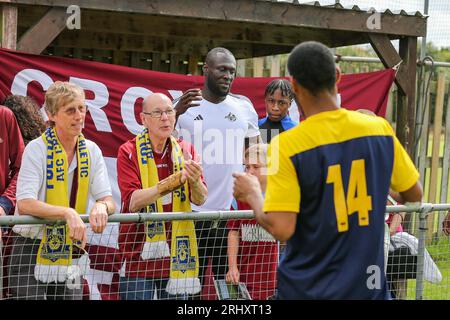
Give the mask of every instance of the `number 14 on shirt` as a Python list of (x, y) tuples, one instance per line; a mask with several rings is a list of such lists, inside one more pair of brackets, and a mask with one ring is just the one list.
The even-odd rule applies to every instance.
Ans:
[(339, 164), (329, 166), (327, 176), (326, 184), (333, 184), (333, 193), (336, 217), (337, 219), (338, 232), (343, 232), (348, 231), (348, 216), (353, 214), (354, 212), (358, 212), (358, 222), (359, 226), (365, 226), (369, 225), (369, 211), (372, 210), (372, 197), (367, 194), (367, 187), (365, 171), (365, 161), (362, 159), (352, 161), (348, 186), (347, 191), (347, 197), (345, 195), (341, 170), (341, 165)]

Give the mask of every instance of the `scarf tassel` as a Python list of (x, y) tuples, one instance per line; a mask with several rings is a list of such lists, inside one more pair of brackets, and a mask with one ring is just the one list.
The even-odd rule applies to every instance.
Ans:
[(34, 273), (35, 279), (41, 282), (46, 283), (63, 283), (68, 280), (73, 281), (76, 277), (80, 277), (85, 275), (89, 273), (90, 267), (90, 260), (88, 255), (84, 254), (78, 259), (73, 259), (73, 265), (69, 266), (61, 265), (54, 265), (36, 264), (35, 266)]
[(201, 287), (199, 278), (170, 278), (167, 285), (166, 290), (169, 294), (173, 295), (186, 294), (196, 294), (200, 292), (201, 291)]
[(145, 242), (144, 245), (143, 249), (141, 253), (141, 257), (143, 260), (154, 259), (158, 259), (170, 256), (170, 252), (169, 247), (166, 241), (157, 241), (155, 242)]

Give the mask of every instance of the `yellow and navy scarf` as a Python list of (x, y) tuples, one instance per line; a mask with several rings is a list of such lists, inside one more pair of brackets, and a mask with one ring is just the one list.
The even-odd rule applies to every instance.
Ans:
[[(172, 234), (170, 256), (170, 278), (166, 290), (169, 294), (195, 294), (201, 291), (200, 282), (198, 278), (199, 268), (197, 242), (194, 224), (192, 220), (175, 221), (172, 222)], [(157, 168), (154, 159), (153, 152), (148, 134), (148, 130), (146, 129), (136, 137), (136, 142), (137, 154), (142, 186), (143, 189), (156, 186), (159, 181)], [(169, 256), (168, 248), (166, 238), (165, 226), (163, 221), (147, 221), (145, 225), (146, 240), (141, 256), (144, 259), (155, 259)], [(172, 192), (172, 212), (192, 212), (189, 197), (189, 189), (187, 181), (183, 186)], [(172, 152), (173, 169), (174, 173), (181, 171), (184, 166), (184, 160), (181, 148), (174, 137), (170, 137), (171, 148)], [(155, 202), (146, 207), (146, 212), (153, 213), (162, 213), (164, 209), (160, 197)]]
[[(72, 264), (72, 257), (73, 243), (69, 236), (68, 225), (46, 225), (44, 231), (38, 252), (35, 270), (35, 279), (48, 283), (55, 282), (63, 282), (67, 279), (68, 269)], [(69, 207), (68, 182), (68, 169), (69, 165), (66, 153), (56, 134), (55, 128), (50, 127), (41, 135), (47, 148), (46, 167), (46, 202), (51, 205)], [(86, 212), (88, 193), (90, 169), (90, 158), (84, 137), (80, 134), (77, 141), (78, 181), (75, 210), (81, 214)]]

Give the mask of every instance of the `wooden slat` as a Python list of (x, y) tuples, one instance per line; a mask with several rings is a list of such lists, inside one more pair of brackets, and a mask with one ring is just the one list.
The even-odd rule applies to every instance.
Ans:
[(125, 59), (126, 55), (124, 51), (118, 50), (114, 50), (113, 53), (113, 59), (112, 63), (116, 65), (124, 65), (128, 66), (129, 65), (129, 61), (125, 62)]
[(273, 77), (279, 77), (280, 75), (280, 56), (278, 55), (271, 57), (271, 63), (270, 76)]
[(151, 69), (155, 71), (160, 71), (161, 67), (161, 57), (160, 53), (154, 52), (152, 54), (152, 60)]
[(73, 58), (82, 59), (82, 49), (80, 48), (73, 48)]
[(407, 86), (408, 90), (406, 94), (407, 96), (407, 127), (404, 132), (405, 136), (405, 148), (413, 160), (414, 152), (415, 131), (416, 119), (416, 89), (417, 85), (416, 81), (417, 75), (416, 71), (417, 69), (417, 38), (411, 37), (401, 38), (399, 45), (399, 52), (403, 62), (403, 66), (400, 66), (399, 72), (404, 72), (406, 75)]
[(51, 9), (32, 27), (22, 36), (17, 46), (18, 50), (39, 55), (66, 27), (67, 14), (65, 9), (56, 7)]
[(386, 109), (385, 119), (392, 124), (394, 122), (393, 115), (393, 108), (394, 94), (394, 90), (391, 89), (389, 92), (387, 108)]
[[(450, 202), (450, 199), (447, 199), (449, 178), (450, 160), (450, 109), (449, 111), (450, 105), (450, 95), (447, 101), (447, 108), (445, 134), (445, 146), (444, 151), (442, 169), (443, 167), (442, 176), (441, 198), (440, 201), (442, 203), (446, 203)], [(446, 212), (441, 212), (439, 216), (439, 234), (442, 234), (442, 222), (446, 215)]]
[[(426, 100), (425, 110), (420, 141), (419, 159), (418, 164), (419, 172), (421, 179), (422, 186), (425, 186), (425, 170), (427, 167), (426, 161), (428, 156), (427, 155), (429, 136), (429, 130), (430, 108), (431, 94), (432, 93), (428, 92)], [(429, 77), (427, 73), (426, 79)]]
[(238, 59), (237, 62), (237, 71), (236, 73), (237, 77), (245, 77), (246, 75), (246, 60), (244, 59)]
[[(438, 76), (438, 83), (436, 100), (434, 120), (433, 137), (432, 160), (431, 166), (430, 185), (430, 190), (428, 200), (428, 202), (435, 203), (438, 201), (437, 197), (438, 175), (439, 153), (440, 142), (442, 126), (442, 121), (444, 101), (445, 85), (445, 73), (440, 72)], [(434, 231), (434, 227), (435, 213), (431, 213), (427, 218), (427, 223), (428, 227), (427, 234), (427, 240), (431, 242)]]
[(180, 60), (180, 56), (175, 54), (171, 54), (170, 58), (170, 62), (169, 71), (171, 73), (179, 73), (180, 71), (180, 65), (179, 67)]
[(0, 17), (1, 27), (1, 46), (4, 48), (11, 49), (15, 50), (17, 43), (17, 25), (18, 11), (16, 6), (4, 4), (0, 7), (1, 13)]
[(200, 75), (200, 72), (198, 67), (198, 63), (200, 59), (198, 56), (194, 55), (190, 55), (189, 57), (188, 70), (189, 74), (194, 75)]
[[(187, 17), (206, 20), (238, 21), (247, 23), (295, 26), (307, 29), (332, 29), (344, 31), (364, 32), (418, 37), (426, 35), (426, 18), (420, 17), (403, 15), (381, 14), (381, 23), (380, 28), (368, 29), (367, 24), (368, 19), (372, 14), (366, 11), (346, 10), (335, 8), (280, 2), (240, 0), (227, 1), (219, 0), (209, 0), (205, 6), (205, 0), (168, 0), (162, 1), (138, 0), (134, 1), (122, 0), (111, 1), (107, 0), (81, 0), (76, 3), (83, 9), (87, 9), (146, 14), (180, 17)], [(66, 8), (72, 4), (74, 0), (0, 0), (0, 2), (14, 3), (32, 5), (54, 6)]]
[(261, 77), (263, 76), (264, 64), (264, 58), (258, 57), (260, 58), (253, 58), (253, 77)]

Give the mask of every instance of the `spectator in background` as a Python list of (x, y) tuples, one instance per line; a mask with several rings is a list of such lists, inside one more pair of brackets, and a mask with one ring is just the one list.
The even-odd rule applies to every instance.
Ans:
[(16, 202), (16, 187), (17, 179), (21, 163), (22, 155), (24, 148), (24, 144), (18, 123), (13, 112), (4, 106), (0, 106), (0, 216), (7, 215), (13, 212)]
[(268, 84), (265, 91), (265, 104), (267, 116), (264, 118), (258, 121), (261, 137), (264, 143), (270, 143), (271, 139), (278, 134), (295, 127), (298, 123), (292, 120), (288, 114), (289, 109), (293, 100), (292, 85), (287, 79), (275, 79)]
[[(13, 112), (19, 126), (22, 138), (25, 146), (32, 140), (40, 136), (45, 129), (45, 123), (39, 111), (39, 107), (35, 101), (31, 98), (17, 95), (11, 95), (6, 98), (3, 104)], [(8, 289), (8, 263), (12, 248), (12, 237), (10, 237), (10, 227), (3, 227), (3, 276), (3, 281), (5, 292), (5, 297), (10, 295), (6, 292)], [(20, 139), (13, 139), (18, 142), (16, 144), (18, 147), (20, 143)], [(11, 125), (15, 123), (15, 121), (11, 121)], [(14, 211), (13, 209), (10, 211), (11, 215)]]
[[(13, 112), (4, 106), (0, 106), (0, 216), (4, 216), (13, 213), (16, 202), (16, 189), (17, 179), (20, 167), (24, 145), (19, 126)], [(2, 226), (0, 226), (0, 281), (6, 284), (3, 277), (3, 265), (4, 261), (3, 256)], [(0, 300), (3, 296), (3, 293), (0, 289)]]
[(82, 131), (87, 110), (84, 92), (79, 86), (66, 82), (57, 81), (47, 89), (45, 97), (45, 106), (52, 125), (39, 137), (30, 142), (24, 150), (23, 159), (17, 185), (17, 206), (14, 214), (30, 215), (42, 218), (66, 221), (67, 225), (15, 225), (12, 231), (16, 234), (10, 262), (9, 277), (10, 288), (14, 299), (60, 299), (77, 300), (82, 298), (81, 286), (68, 286), (74, 279), (80, 279), (87, 262), (81, 260), (77, 247), (84, 248), (86, 240), (86, 227), (79, 215), (86, 213), (89, 198), (95, 202), (89, 214), (89, 222), (94, 232), (101, 233), (106, 226), (108, 214), (114, 212), (115, 205), (112, 198), (112, 194), (105, 163), (99, 148), (95, 143), (84, 138)]
[(22, 136), (25, 146), (32, 140), (40, 136), (44, 131), (46, 127), (45, 122), (39, 110), (40, 109), (37, 103), (32, 98), (18, 95), (11, 95), (6, 98), (4, 102), (5, 106), (12, 110), (18, 122)]
[[(265, 230), (257, 223), (256, 219), (241, 219), (239, 220), (229, 220), (227, 224), (228, 232), (228, 272), (226, 276), (226, 281), (235, 284), (241, 282), (245, 283), (250, 294), (253, 300), (265, 300), (270, 297), (274, 296), (276, 285), (276, 273), (278, 261), (278, 245), (276, 240)], [(245, 171), (248, 173), (257, 177), (264, 195), (267, 181), (267, 144), (256, 144), (249, 147), (245, 153)], [(250, 206), (246, 203), (237, 201), (237, 210), (251, 210)]]

